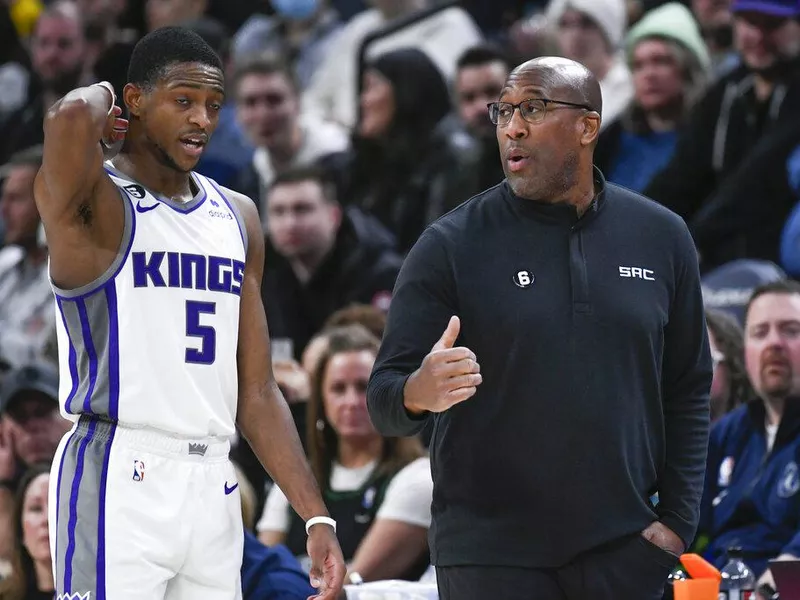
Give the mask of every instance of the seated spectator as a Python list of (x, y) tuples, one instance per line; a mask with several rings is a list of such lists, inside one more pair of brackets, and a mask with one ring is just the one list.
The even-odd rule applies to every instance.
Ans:
[(709, 540), (704, 556), (720, 569), (726, 561), (726, 551), (733, 545), (742, 548), (745, 561), (762, 583), (774, 584), (768, 571), (768, 560), (780, 557), (800, 557), (800, 473), (797, 462), (800, 445), (800, 381), (796, 375), (800, 370), (800, 283), (786, 280), (760, 287), (753, 294), (746, 313), (744, 351), (747, 372), (757, 398), (724, 416), (711, 430), (699, 533)]
[[(242, 166), (252, 159), (253, 149), (237, 122), (235, 102), (227, 96), (218, 115), (217, 125), (194, 170), (213, 179), (221, 186), (233, 188), (237, 182)], [(223, 25), (218, 21), (207, 17), (203, 17), (178, 24), (195, 32), (209, 44), (220, 57), (227, 73), (233, 67), (229, 59), (229, 36)], [(254, 201), (259, 200), (255, 196)]]
[(55, 591), (48, 528), (48, 512), (49, 464), (42, 464), (30, 468), (21, 480), (14, 504), (11, 534), (13, 541), (13, 556), (11, 562), (11, 575), (0, 583), (0, 597), (4, 600), (53, 600)]
[(741, 259), (723, 265), (704, 275), (702, 279), (703, 302), (707, 308), (720, 310), (734, 317), (740, 326), (744, 328), (745, 309), (753, 290), (759, 286), (786, 278), (785, 272), (776, 265), (768, 261)]
[(714, 79), (724, 76), (740, 65), (740, 59), (734, 47), (733, 38), (733, 17), (730, 7), (730, 0), (691, 0), (692, 12), (700, 27), (702, 35), (711, 56)]
[[(325, 59), (316, 71), (303, 97), (304, 108), (348, 129), (354, 128), (358, 120), (359, 54), (363, 42), (370, 35), (398, 20), (411, 17), (415, 13), (434, 5), (434, 0), (371, 0), (372, 7), (360, 13), (347, 22), (329, 50)], [(482, 41), (482, 34), (467, 12), (459, 6), (450, 6), (372, 43), (366, 50), (366, 57), (370, 63), (381, 55), (403, 48), (415, 48), (425, 53), (436, 65), (449, 83), (455, 74), (457, 59), (468, 49)]]
[[(313, 379), (312, 396), (308, 405), (308, 439), (311, 464), (331, 514), (337, 522), (337, 534), (351, 573), (357, 572), (365, 581), (395, 578), (417, 580), (428, 566), (427, 531), (429, 527), (432, 484), (429, 463), (417, 438), (383, 438), (372, 426), (366, 407), (366, 387), (380, 343), (361, 326), (353, 325), (331, 332), (328, 347), (321, 358)], [(270, 492), (263, 515), (257, 527), (260, 539), (268, 545), (284, 542), (296, 556), (306, 555), (306, 536), (303, 522), (291, 508), (284, 494), (276, 485)]]
[(242, 569), (242, 600), (305, 600), (316, 595), (316, 590), (309, 584), (309, 579), (298, 561), (284, 545), (277, 545), (270, 547), (263, 544), (249, 531), (245, 529)]
[(628, 63), (632, 72), (634, 85), (634, 97), (629, 107), (616, 121), (607, 125), (601, 135), (595, 153), (595, 163), (604, 173), (608, 181), (642, 192), (653, 176), (669, 162), (676, 144), (678, 132), (694, 103), (704, 92), (710, 60), (694, 19), (686, 7), (676, 2), (670, 2), (646, 14), (630, 31), (627, 37)]
[(25, 103), (0, 123), (0, 164), (5, 164), (14, 153), (44, 142), (43, 126), (45, 113), (57, 100), (72, 89), (88, 84), (88, 75), (85, 69), (85, 62), (87, 57), (86, 42), (81, 16), (75, 4), (68, 0), (58, 0), (49, 4), (37, 21), (30, 42), (31, 63), (37, 85), (29, 87), (29, 93)]
[(16, 366), (40, 357), (49, 336), (55, 328), (54, 299), (47, 272), (47, 249), (38, 238), (40, 219), (34, 198), (34, 180), (42, 159), (42, 147), (35, 147), (16, 154), (0, 171), (2, 186), (0, 193), (0, 213), (5, 224), (5, 241), (7, 246), (0, 250), (0, 363)]
[(496, 133), (496, 127), (490, 122), (487, 104), (498, 100), (512, 66), (507, 58), (498, 50), (490, 46), (477, 46), (470, 49), (459, 58), (454, 88), (456, 105), (459, 118), (468, 131), (478, 141), (480, 156), (477, 190), (485, 190), (501, 182), (505, 178)]
[(603, 105), (602, 128), (615, 121), (628, 106), (633, 96), (633, 84), (621, 47), (627, 23), (626, 0), (551, 0), (547, 8), (546, 15), (551, 27), (556, 30), (560, 52), (566, 57), (585, 65), (595, 76), (600, 83)]
[(23, 44), (14, 25), (7, 3), (1, 3), (0, 8), (0, 124), (12, 113), (23, 106), (28, 96), (28, 89), (31, 81), (30, 60)]
[(270, 332), (273, 340), (291, 339), (293, 357), (299, 359), (303, 349), (314, 334), (321, 329), (326, 319), (337, 310), (354, 302), (371, 304), (386, 310), (402, 260), (392, 249), (393, 239), (381, 225), (354, 209), (343, 210), (337, 201), (334, 190), (319, 170), (300, 169), (280, 175), (267, 195), (267, 222), (269, 241), (262, 286), (262, 296), (267, 313), (270, 317)]
[(292, 69), (300, 89), (305, 90), (308, 86), (313, 75), (325, 58), (342, 27), (342, 23), (335, 9), (331, 8), (329, 0), (270, 0), (270, 4), (275, 11), (274, 15), (255, 13), (247, 20), (237, 32), (233, 41), (233, 49), (234, 61), (238, 63), (255, 54), (271, 54), (284, 56)]
[(343, 129), (312, 114), (301, 112), (299, 88), (292, 71), (276, 57), (256, 56), (237, 66), (231, 84), (236, 104), (237, 120), (255, 150), (251, 163), (243, 167), (233, 187), (256, 202), (265, 224), (266, 220), (265, 198), (276, 177), (288, 170), (311, 166), (325, 156), (343, 151), (349, 147), (349, 138)]
[(399, 252), (406, 253), (429, 223), (480, 191), (479, 182), (480, 149), (474, 139), (450, 117), (452, 106), (447, 85), (441, 73), (424, 52), (410, 47), (385, 54), (369, 64), (365, 72), (361, 103), (362, 111), (352, 152), (327, 162), (331, 169), (340, 174), (342, 191), (340, 197), (343, 204), (354, 205), (375, 216), (396, 236)]
[(25, 366), (8, 374), (4, 379), (0, 391), (0, 559), (7, 558), (11, 545), (10, 533), (13, 529), (10, 524), (13, 493), (18, 487), (21, 474), (27, 469), (38, 463), (52, 461), (61, 438), (72, 424), (61, 416), (58, 403), (58, 373), (54, 366), (44, 363), (38, 363)]
[[(767, 257), (749, 252), (742, 254), (738, 252), (743, 236), (720, 233), (719, 222), (735, 219), (741, 223), (742, 202), (755, 207), (772, 204), (771, 194), (757, 181), (750, 185), (748, 179), (756, 179), (760, 167), (744, 168), (745, 161), (764, 152), (762, 148), (800, 119), (800, 3), (786, 0), (733, 0), (735, 43), (743, 64), (713, 84), (696, 105), (680, 135), (670, 163), (649, 182), (644, 194), (674, 211), (687, 221), (700, 248), (705, 270), (739, 257)], [(747, 193), (742, 197), (737, 212), (724, 208), (731, 193), (747, 186)], [(692, 223), (702, 208), (704, 212), (702, 227)], [(714, 216), (717, 206), (729, 214)], [(770, 202), (760, 202), (761, 197), (770, 197)], [(705, 239), (698, 243), (698, 234)], [(783, 155), (784, 162), (788, 154), (788, 149)]]
[(706, 317), (713, 367), (713, 378), (710, 392), (711, 422), (715, 422), (729, 412), (753, 398), (753, 393), (744, 364), (743, 335), (741, 327), (733, 317), (721, 311), (710, 309), (706, 309)]

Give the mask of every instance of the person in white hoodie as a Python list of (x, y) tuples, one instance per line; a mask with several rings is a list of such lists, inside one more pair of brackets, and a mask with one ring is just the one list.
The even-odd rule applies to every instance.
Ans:
[[(353, 128), (357, 120), (359, 87), (358, 54), (361, 44), (368, 36), (396, 21), (428, 7), (430, 0), (368, 0), (373, 7), (355, 16), (344, 26), (320, 67), (316, 71), (303, 98), (304, 108), (321, 115), (324, 119), (336, 122), (349, 129)], [(448, 81), (452, 81), (455, 74), (457, 60), (466, 50), (478, 44), (483, 39), (480, 30), (466, 11), (454, 5), (374, 42), (368, 49), (366, 57), (372, 60), (393, 50), (411, 47), (424, 51), (442, 72)]]
[(563, 56), (576, 61), (587, 67), (600, 83), (603, 102), (603, 121), (601, 128), (615, 121), (626, 108), (633, 97), (634, 91), (632, 77), (627, 65), (622, 47), (627, 25), (626, 0), (551, 0), (546, 9), (547, 20), (556, 32), (559, 47)]

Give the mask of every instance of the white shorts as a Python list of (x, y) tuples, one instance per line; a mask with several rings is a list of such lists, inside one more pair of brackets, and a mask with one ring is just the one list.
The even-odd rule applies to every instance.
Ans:
[(228, 441), (188, 440), (174, 438), (148, 430), (125, 428), (100, 419), (83, 416), (60, 443), (51, 472), (49, 506), (50, 541), (57, 598), (101, 600), (241, 600), (240, 574), (243, 549), (243, 526), (238, 485), (230, 459)]

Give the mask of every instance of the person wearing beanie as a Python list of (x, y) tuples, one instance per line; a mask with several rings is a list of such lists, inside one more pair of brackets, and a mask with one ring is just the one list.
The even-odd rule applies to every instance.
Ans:
[(781, 218), (787, 218), (792, 202), (786, 180), (785, 163), (796, 142), (788, 133), (800, 123), (800, 2), (796, 0), (732, 0), (731, 7), (734, 17), (734, 38), (741, 65), (715, 82), (697, 104), (681, 132), (669, 163), (649, 182), (644, 194), (676, 212), (688, 222), (702, 259), (701, 271), (706, 272), (729, 261), (744, 257), (777, 260)]
[(711, 62), (697, 24), (689, 10), (679, 2), (670, 2), (647, 13), (630, 31), (626, 39), (626, 55), (633, 77), (635, 94), (631, 104), (623, 115), (603, 131), (595, 154), (597, 166), (606, 173), (608, 180), (636, 191), (642, 191), (653, 176), (669, 162), (675, 147), (678, 131), (696, 100), (700, 98), (705, 89)]
[(563, 56), (585, 65), (600, 82), (604, 110), (602, 128), (614, 122), (627, 107), (633, 96), (633, 83), (621, 48), (627, 24), (626, 0), (550, 0), (546, 10), (546, 18), (555, 31), (560, 52)]

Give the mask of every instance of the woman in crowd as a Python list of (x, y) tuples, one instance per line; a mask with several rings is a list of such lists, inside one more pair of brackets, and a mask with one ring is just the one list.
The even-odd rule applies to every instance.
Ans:
[(704, 91), (710, 66), (709, 55), (697, 25), (690, 11), (683, 5), (673, 2), (648, 12), (630, 31), (627, 37), (628, 60), (634, 83), (634, 98), (626, 112), (618, 119), (607, 126), (601, 135), (595, 154), (595, 161), (608, 180), (637, 191), (643, 191), (652, 177), (668, 163), (674, 151), (679, 130), (694, 103)]
[(52, 600), (55, 592), (48, 529), (48, 509), (49, 465), (38, 465), (30, 468), (21, 481), (17, 493), (14, 510), (15, 542), (11, 576), (0, 583), (0, 600)]
[[(308, 409), (307, 441), (311, 464), (321, 488), (331, 515), (337, 522), (338, 537), (351, 572), (357, 572), (365, 581), (395, 578), (417, 580), (428, 566), (427, 531), (429, 527), (432, 484), (429, 460), (423, 457), (423, 448), (417, 438), (385, 438), (376, 432), (368, 415), (366, 403), (366, 388), (380, 342), (361, 325), (350, 325), (329, 331), (327, 344), (318, 362), (314, 375)], [(305, 556), (307, 538), (303, 523), (290, 507), (284, 495), (276, 485), (270, 491), (262, 517), (257, 527), (260, 540), (267, 545), (284, 544), (297, 556)]]
[(445, 78), (424, 52), (414, 48), (405, 48), (383, 54), (368, 65), (364, 74), (360, 103), (361, 113), (353, 143), (353, 150), (327, 161), (340, 180), (342, 202), (356, 205), (377, 217), (395, 235), (400, 252), (408, 251), (426, 225), (479, 191), (476, 166), (480, 159), (479, 145), (450, 116), (452, 104)]
[(751, 399), (753, 394), (745, 368), (742, 330), (734, 318), (718, 310), (709, 309), (705, 311), (714, 370), (711, 391), (711, 421), (715, 421), (741, 404)]

